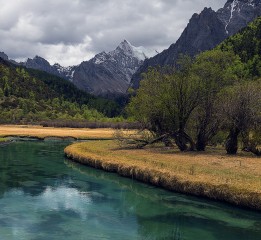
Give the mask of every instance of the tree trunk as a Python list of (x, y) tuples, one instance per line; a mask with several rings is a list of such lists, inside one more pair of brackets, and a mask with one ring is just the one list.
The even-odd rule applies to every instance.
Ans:
[(254, 154), (259, 157), (261, 156), (261, 151), (256, 144), (250, 143), (248, 144), (250, 145), (245, 145), (242, 150), (242, 151), (249, 152), (253, 153)]
[(172, 147), (170, 148), (174, 147), (173, 143), (172, 142), (169, 137), (170, 136), (165, 136), (162, 140), (163, 144), (164, 142), (165, 147)]
[[(175, 142), (178, 147), (180, 150), (181, 151), (194, 151), (195, 149), (195, 144), (189, 135), (188, 135), (183, 131), (181, 130), (177, 132), (178, 133), (173, 134), (173, 138), (175, 139)], [(186, 145), (189, 144), (189, 147)]]
[(256, 147), (252, 147), (250, 150), (254, 155), (255, 153), (255, 155), (260, 157), (261, 155), (261, 150)]
[(240, 130), (236, 127), (231, 129), (228, 138), (227, 136), (226, 144), (226, 148), (227, 154), (236, 154), (238, 150), (238, 136), (240, 132)]
[(254, 141), (253, 140), (251, 141), (249, 136), (249, 132), (243, 132), (242, 134), (243, 142), (243, 146), (242, 150), (248, 152), (250, 152), (256, 155), (257, 156), (261, 156), (261, 151), (258, 147), (258, 143), (257, 143)]
[(196, 148), (197, 151), (205, 151), (206, 146), (207, 144), (205, 138), (205, 136), (203, 134), (199, 133), (197, 137)]
[(187, 151), (188, 147), (187, 146), (184, 138), (179, 136), (180, 135), (176, 135), (174, 139), (175, 139), (175, 142), (178, 147), (180, 151)]
[(246, 147), (245, 147), (241, 150), (248, 152), (250, 152), (256, 155), (257, 156), (261, 156), (261, 152), (260, 148), (259, 150), (257, 146), (253, 146), (253, 144), (251, 147), (251, 145)]
[(145, 146), (153, 144), (157, 142), (163, 141), (164, 143), (164, 139), (168, 139), (169, 138), (169, 134), (165, 134), (157, 138), (150, 141), (151, 142), (145, 141), (144, 141), (136, 146), (138, 147), (136, 148), (141, 149), (145, 147)]

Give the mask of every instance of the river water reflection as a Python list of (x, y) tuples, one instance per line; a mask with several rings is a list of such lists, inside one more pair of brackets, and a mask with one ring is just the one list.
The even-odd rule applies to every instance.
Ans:
[(63, 149), (69, 143), (63, 142), (19, 141), (0, 148), (0, 239), (6, 240), (15, 239), (23, 240), (62, 239), (84, 240), (107, 239), (119, 240), (137, 239), (152, 240), (156, 239), (193, 240), (261, 240), (261, 213), (238, 209), (227, 205), (173, 193), (120, 177), (115, 174), (107, 173), (74, 163), (64, 158)]

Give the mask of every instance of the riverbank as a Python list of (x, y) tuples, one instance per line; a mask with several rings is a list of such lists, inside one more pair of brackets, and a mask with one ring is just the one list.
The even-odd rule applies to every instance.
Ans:
[(0, 146), (4, 146), (9, 144), (13, 141), (8, 138), (1, 138), (0, 136)]
[(42, 140), (46, 138), (59, 138), (63, 139), (88, 140), (104, 140), (113, 139), (114, 130), (108, 128), (102, 129), (98, 129), (76, 128), (78, 129), (72, 128), (61, 128), (47, 127), (28, 125), (0, 125), (0, 138), (12, 137), (33, 138)]
[(4, 144), (9, 141), (8, 138), (1, 138), (0, 136), (0, 145), (3, 144)]
[(223, 152), (215, 150), (214, 152), (209, 151), (205, 153), (181, 153), (176, 150), (172, 150), (160, 148), (150, 148), (138, 150), (134, 149), (119, 149), (117, 144), (113, 141), (96, 141), (94, 142), (78, 143), (68, 146), (65, 150), (65, 154), (70, 158), (80, 163), (99, 169), (111, 172), (115, 172), (122, 176), (131, 178), (173, 191), (207, 198), (221, 201), (233, 204), (237, 206), (261, 210), (261, 162), (259, 158), (249, 155), (228, 156)]
[(8, 139), (6, 138), (0, 138), (0, 143), (6, 142)]

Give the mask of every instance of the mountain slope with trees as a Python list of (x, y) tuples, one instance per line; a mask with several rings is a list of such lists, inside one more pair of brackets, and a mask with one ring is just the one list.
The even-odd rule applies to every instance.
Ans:
[(233, 50), (235, 54), (239, 55), (242, 61), (245, 65), (245, 69), (247, 70), (249, 75), (256, 78), (261, 76), (261, 17), (259, 17), (238, 33), (232, 36), (219, 45), (219, 48), (224, 51)]
[(112, 101), (105, 100), (93, 97), (90, 95), (79, 90), (70, 83), (55, 76), (47, 74), (47, 73), (34, 70), (29, 71), (22, 67), (18, 67), (0, 58), (0, 110), (1, 112), (0, 123), (12, 123), (31, 122), (56, 119), (71, 120), (84, 120), (95, 121), (104, 118), (106, 113), (109, 116), (117, 113), (118, 109), (118, 105)]
[(81, 105), (85, 104), (92, 108), (93, 108), (102, 113), (106, 116), (111, 117), (118, 116), (122, 111), (123, 105), (118, 103), (116, 98), (116, 101), (103, 98), (92, 95), (84, 91), (77, 88), (72, 82), (64, 80), (64, 79), (55, 75), (50, 74), (46, 72), (34, 69), (25, 69), (31, 76), (40, 80), (46, 84), (50, 88), (55, 91), (58, 95), (68, 101), (72, 102), (76, 102)]
[(149, 67), (162, 66), (170, 65), (174, 66), (180, 54), (186, 54), (192, 56), (196, 55), (203, 51), (211, 50), (227, 38), (236, 33), (250, 22), (259, 16), (261, 16), (261, 2), (258, 0), (228, 0), (224, 6), (216, 12), (210, 8), (206, 8), (199, 14), (194, 14), (191, 18), (187, 26), (184, 30), (179, 39), (168, 48), (161, 53), (145, 61), (133, 76), (131, 81), (131, 85), (134, 89), (138, 89), (142, 73), (146, 72)]
[(181, 151), (192, 150), (204, 151), (206, 147), (218, 133), (223, 134), (222, 140), (229, 154), (237, 154), (239, 139), (241, 139), (243, 150), (252, 152), (257, 155), (261, 155), (260, 145), (261, 141), (261, 114), (260, 110), (261, 102), (260, 55), (260, 24), (261, 18), (258, 18), (246, 28), (239, 33), (231, 37), (213, 50), (204, 52), (193, 58), (186, 56), (181, 56), (176, 67), (165, 67), (151, 68), (144, 76), (136, 95), (132, 99), (129, 106), (129, 112), (135, 116), (136, 120), (140, 121), (144, 127), (150, 130), (155, 139), (150, 141), (144, 141), (137, 146), (142, 147), (157, 140), (162, 141), (168, 146), (172, 146), (172, 139)]

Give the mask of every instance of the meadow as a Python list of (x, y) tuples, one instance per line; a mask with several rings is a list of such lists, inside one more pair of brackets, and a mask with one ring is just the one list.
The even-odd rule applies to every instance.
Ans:
[(0, 138), (9, 137), (27, 137), (32, 138), (43, 139), (52, 137), (57, 138), (71, 138), (79, 140), (105, 139), (112, 139), (114, 131), (115, 130), (107, 128), (99, 129), (73, 128), (61, 128), (47, 127), (28, 125), (0, 125)]
[(80, 163), (111, 172), (116, 172), (122, 176), (131, 178), (170, 190), (193, 195), (199, 196), (230, 203), (238, 206), (261, 210), (261, 162), (259, 158), (247, 153), (241, 152), (235, 156), (230, 156), (226, 154), (224, 150), (216, 148), (210, 148), (205, 152), (201, 153), (197, 152), (181, 152), (177, 149), (172, 149), (156, 146), (143, 149), (128, 149), (120, 148), (116, 141), (93, 141), (89, 142), (78, 143), (68, 146), (65, 150), (65, 154), (70, 158)]

